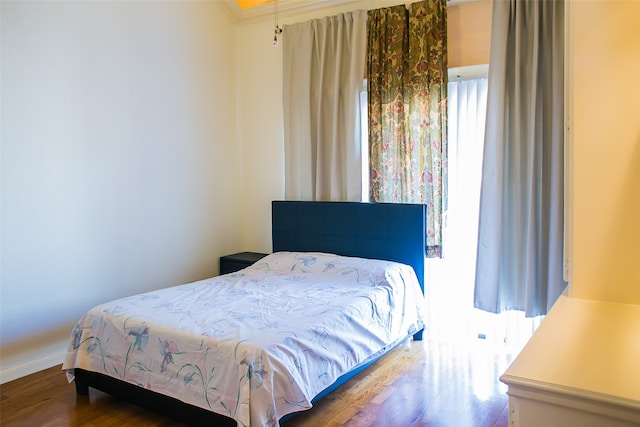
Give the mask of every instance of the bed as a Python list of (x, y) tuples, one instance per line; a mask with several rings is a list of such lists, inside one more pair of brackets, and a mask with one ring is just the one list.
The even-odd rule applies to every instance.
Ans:
[(273, 252), (252, 266), (238, 272), (117, 300), (96, 307), (86, 313), (74, 328), (63, 369), (79, 394), (87, 394), (92, 387), (154, 409), (191, 425), (276, 426), (304, 410), (407, 339), (421, 339), (424, 326), (424, 298), (425, 206), (408, 204), (274, 201), (272, 205), (272, 228)]

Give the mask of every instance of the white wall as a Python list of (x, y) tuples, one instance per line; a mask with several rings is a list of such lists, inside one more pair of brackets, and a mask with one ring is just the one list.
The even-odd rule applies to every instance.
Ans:
[(246, 250), (268, 253), (272, 251), (271, 242), (271, 201), (284, 199), (284, 152), (283, 129), (282, 76), (282, 48), (272, 46), (274, 23), (270, 22), (241, 26), (237, 28), (238, 75), (239, 123), (238, 136), (242, 147), (243, 169), (243, 184), (244, 246)]
[(242, 167), (237, 140), (234, 25), (219, 2), (63, 1), (1, 1), (1, 119), (1, 229), (0, 378), (2, 382), (60, 363), (73, 324), (88, 308), (110, 299), (216, 275), (220, 255), (242, 250)]

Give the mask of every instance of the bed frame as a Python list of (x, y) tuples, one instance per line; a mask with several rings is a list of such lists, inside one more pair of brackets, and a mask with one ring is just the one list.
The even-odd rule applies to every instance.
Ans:
[[(413, 267), (424, 293), (424, 276), (426, 237), (426, 205), (405, 204), (334, 202), (272, 201), (272, 231), (273, 251), (327, 252), (339, 255), (381, 259), (405, 263)], [(98, 373), (75, 369), (76, 392), (81, 395), (88, 395), (88, 388), (92, 387), (163, 414), (190, 425), (236, 426), (236, 422), (230, 418), (184, 403), (180, 401)], [(311, 401), (316, 402), (343, 384), (411, 336), (407, 337), (374, 355), (335, 382)], [(423, 330), (413, 333), (413, 339), (421, 341)], [(291, 414), (281, 419), (281, 424), (296, 414)]]

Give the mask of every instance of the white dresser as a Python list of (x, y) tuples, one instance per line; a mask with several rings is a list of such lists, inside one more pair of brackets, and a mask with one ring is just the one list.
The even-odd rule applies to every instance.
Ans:
[(563, 295), (555, 304), (532, 338), (502, 376), (501, 381), (508, 385), (510, 415), (509, 419), (511, 427), (573, 427), (615, 427), (640, 426), (640, 305), (621, 304), (572, 298)]

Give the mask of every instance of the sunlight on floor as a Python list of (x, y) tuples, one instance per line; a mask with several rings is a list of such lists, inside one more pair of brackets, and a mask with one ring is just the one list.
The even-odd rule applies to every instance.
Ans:
[(457, 263), (438, 259), (427, 261), (427, 270), (425, 282), (429, 284), (426, 291), (428, 311), (427, 334), (430, 338), (455, 343), (477, 349), (485, 349), (496, 354), (517, 355), (531, 337), (542, 320), (543, 316), (525, 319), (524, 312), (510, 311), (498, 314), (490, 313), (474, 308), (473, 303), (473, 278), (472, 273), (457, 270)]

